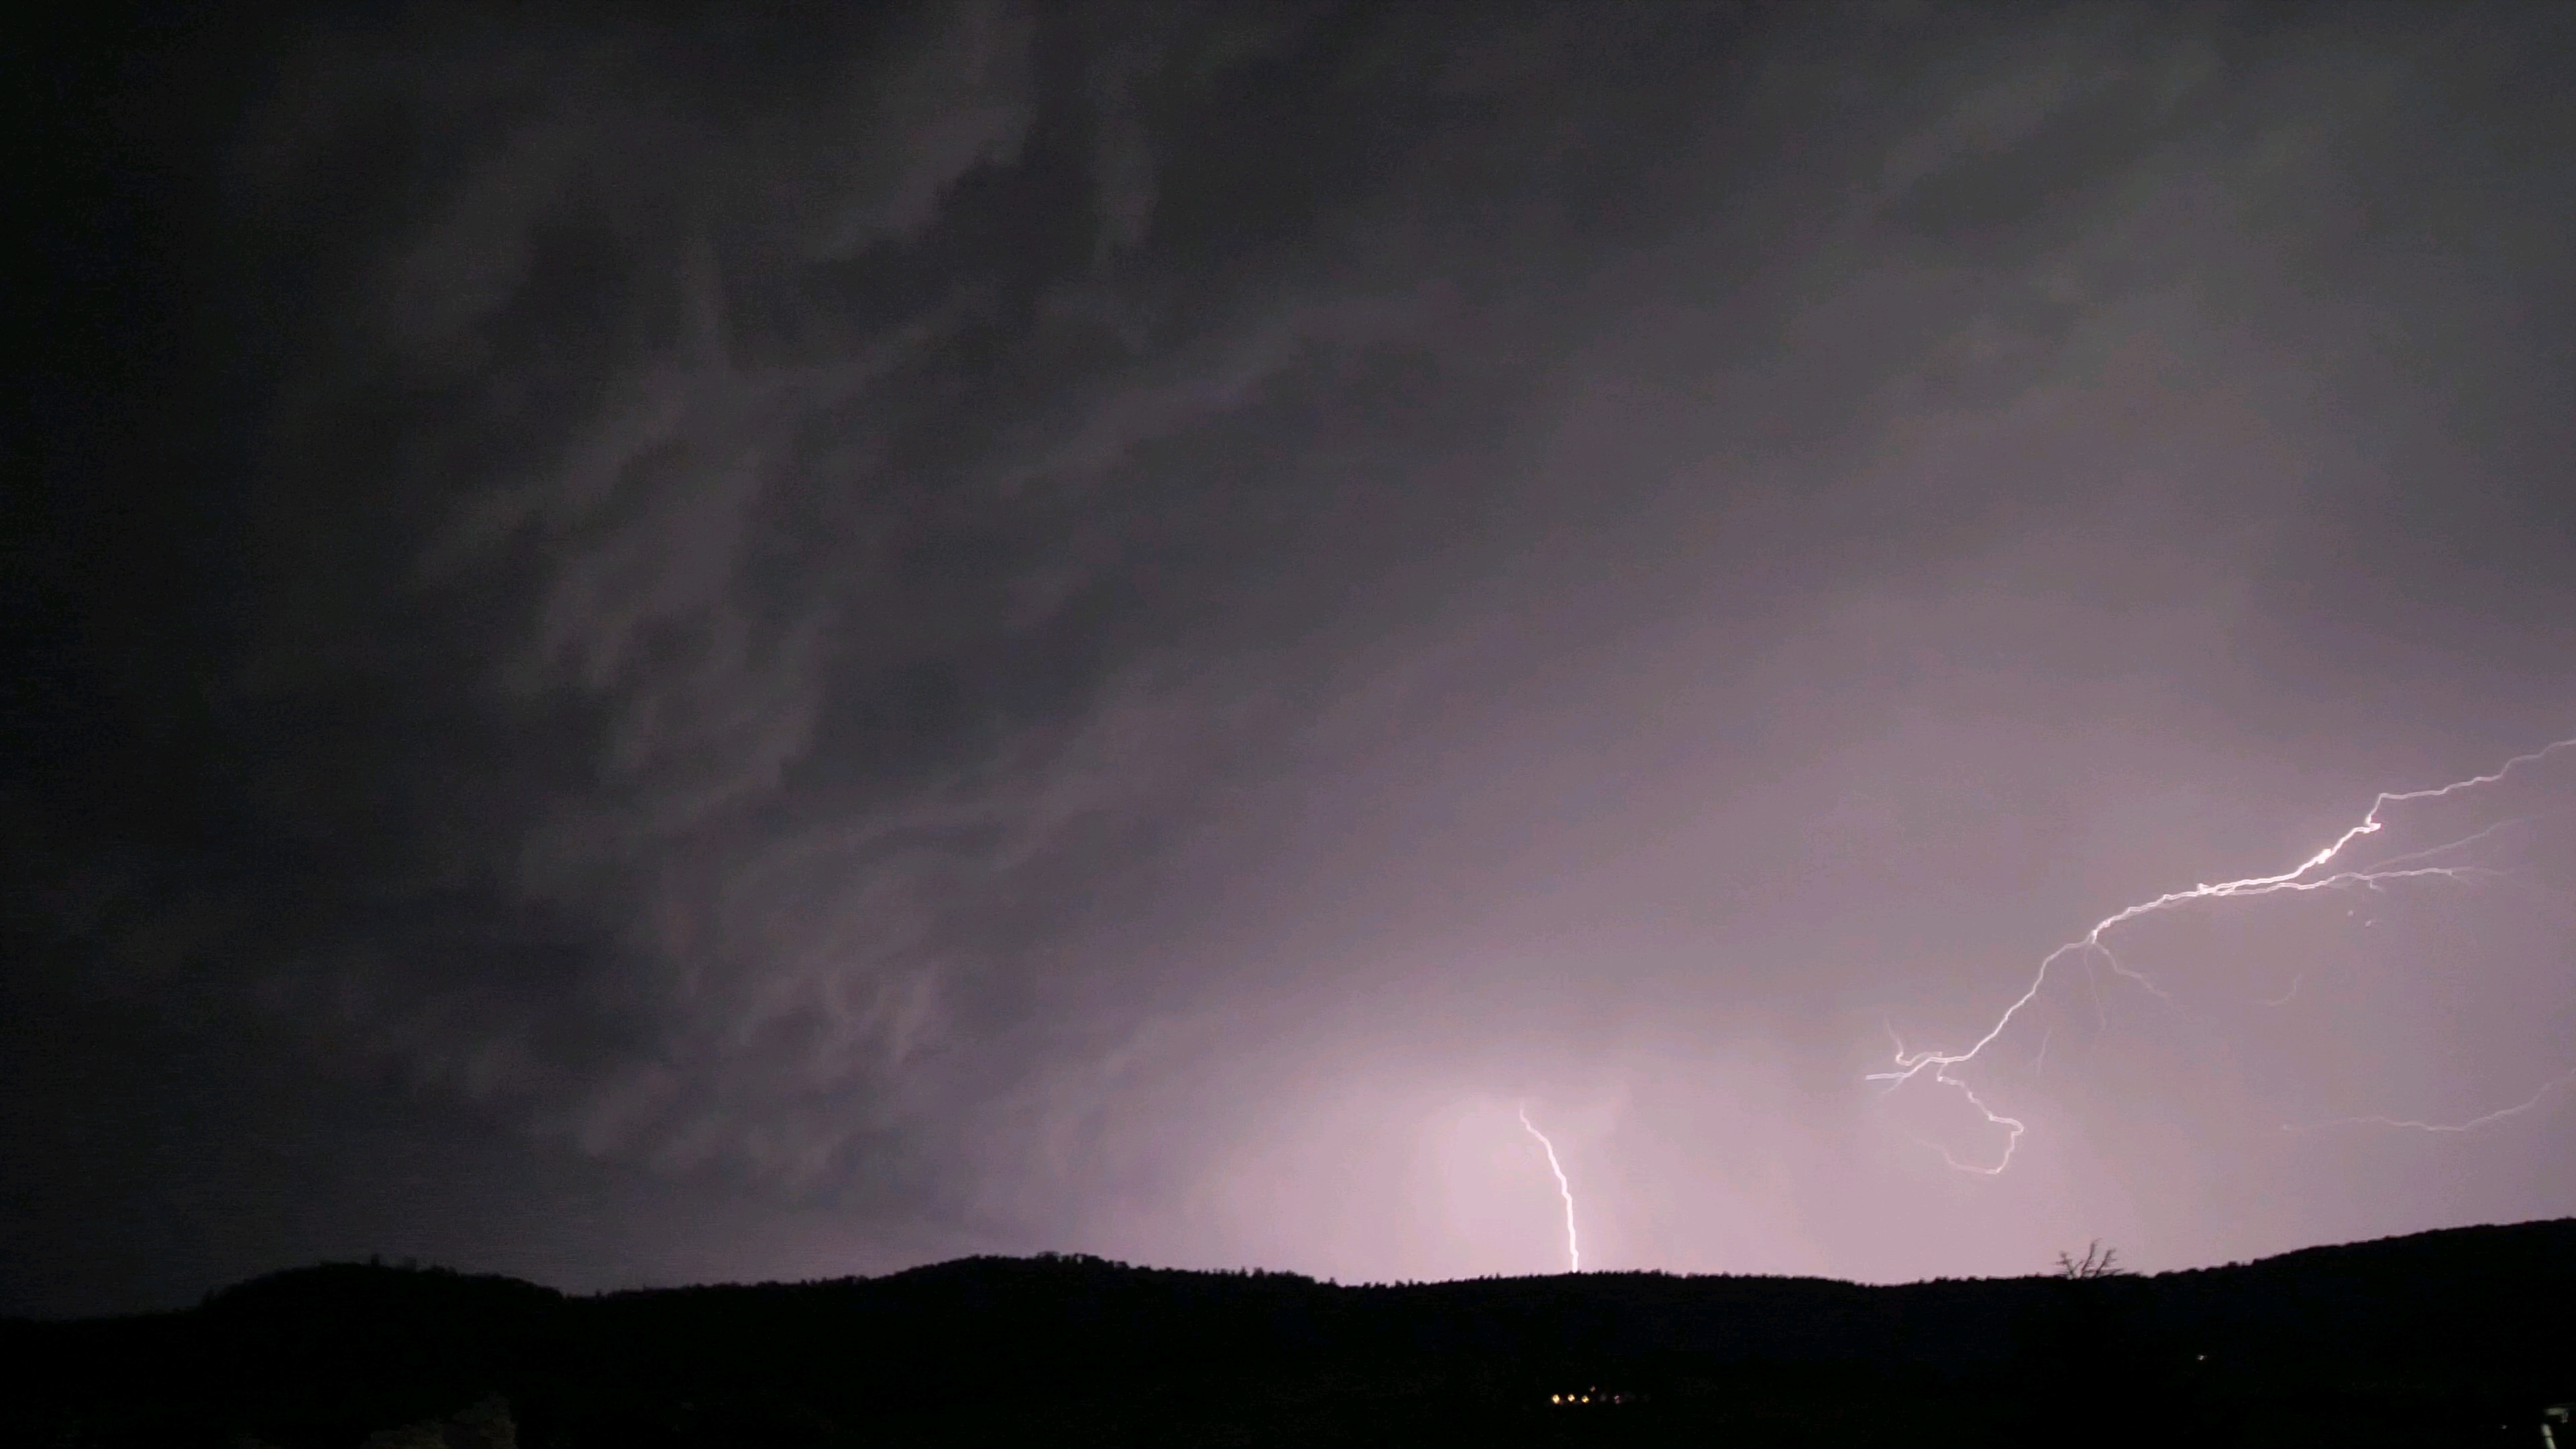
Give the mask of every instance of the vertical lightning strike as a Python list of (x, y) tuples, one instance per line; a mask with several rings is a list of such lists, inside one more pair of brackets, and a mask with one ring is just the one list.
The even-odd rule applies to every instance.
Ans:
[[(1947, 1053), (1928, 1050), (1908, 1052), (1898, 1038), (1894, 1070), (1869, 1074), (1864, 1080), (1890, 1083), (1889, 1090), (1929, 1071), (1934, 1081), (1954, 1089), (1992, 1124), (2008, 1132), (2002, 1157), (1989, 1167), (1960, 1161), (1944, 1149), (1937, 1149), (1953, 1168), (1993, 1176), (2006, 1171), (2027, 1125), (1996, 1111), (1951, 1070), (1972, 1060), (2006, 1031), (2019, 1012), (2038, 996), (2056, 962), (2073, 954), (2090, 969), (2096, 961), (2159, 997), (2166, 995), (2151, 979), (2126, 967), (2103, 941), (2105, 934), (2126, 922), (2188, 902), (2362, 885), (2375, 888), (2390, 881), (2435, 877), (2459, 881), (2486, 873), (2475, 867), (2420, 863), (2475, 842), (2498, 827), (2493, 824), (2461, 840), (2392, 858), (2370, 868), (2344, 868), (2320, 875), (2312, 874), (2334, 862), (2352, 841), (2383, 829), (2382, 812), (2392, 805), (2439, 798), (2501, 781), (2514, 770), (2576, 746), (2573, 737), (2512, 758), (2489, 773), (2426, 789), (2379, 793), (2364, 818), (2294, 868), (2279, 874), (2197, 885), (2122, 908), (2043, 958), (2028, 988), (2005, 1008), (1989, 1030), (1965, 1051)], [(2382, 1118), (2344, 1119), (2432, 1131), (2465, 1131), (2528, 1110), (2576, 1074), (2557, 1079), (2523, 1103), (2462, 1124), (2442, 1125)]]
[(1580, 1254), (1575, 1222), (1575, 1210), (1568, 1177), (1561, 1165), (1551, 1141), (1531, 1122), (1524, 1105), (1519, 1111), (1520, 1123), (1528, 1133), (1540, 1143), (1557, 1182), (1564, 1209), (1569, 1272), (1580, 1272)]

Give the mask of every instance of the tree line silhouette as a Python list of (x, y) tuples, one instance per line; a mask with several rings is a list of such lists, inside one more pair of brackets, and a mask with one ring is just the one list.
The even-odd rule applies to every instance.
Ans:
[(2261, 1444), (2536, 1443), (2545, 1406), (2576, 1396), (2576, 1220), (2438, 1232), (2189, 1272), (2134, 1276), (2097, 1245), (2041, 1277), (1869, 1286), (1814, 1279), (1614, 1273), (1347, 1287), (1288, 1273), (1152, 1270), (1080, 1255), (965, 1259), (878, 1278), (567, 1295), (512, 1279), (375, 1263), (295, 1269), (232, 1287), (183, 1312), (110, 1320), (0, 1323), (0, 1345), (21, 1387), (0, 1404), (0, 1441), (76, 1449), (193, 1444), (297, 1449), (570, 1449), (574, 1446), (1069, 1444), (1657, 1443), (1858, 1444), (1905, 1441)]

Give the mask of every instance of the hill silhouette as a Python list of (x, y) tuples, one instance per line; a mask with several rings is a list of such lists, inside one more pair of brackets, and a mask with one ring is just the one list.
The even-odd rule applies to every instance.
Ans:
[(1859, 1444), (1903, 1441), (2266, 1444), (2538, 1444), (2544, 1406), (2576, 1397), (2576, 1219), (2441, 1231), (2159, 1276), (1939, 1281), (1884, 1287), (1811, 1279), (1621, 1273), (1344, 1287), (1287, 1273), (1154, 1270), (1080, 1256), (963, 1259), (873, 1279), (678, 1288), (575, 1297), (507, 1278), (343, 1263), (279, 1273), (230, 1288), (185, 1312), (122, 1319), (0, 1325), (19, 1388), (0, 1409), (0, 1440), (41, 1446), (270, 1445), (283, 1449), (658, 1445), (1610, 1443)]

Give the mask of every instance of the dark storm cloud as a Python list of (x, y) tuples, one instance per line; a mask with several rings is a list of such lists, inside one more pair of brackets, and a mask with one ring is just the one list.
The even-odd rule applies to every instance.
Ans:
[[(2467, 767), (2565, 732), (2546, 510), (2570, 220), (2541, 20), (2389, 9), (2321, 28), (2259, 8), (1027, 6), (994, 3), (699, 22), (421, 10), (295, 26), (210, 107), (216, 218), (196, 234), (208, 411), (160, 503), (71, 506), (51, 585), (93, 607), (50, 783), (13, 790), (10, 819), (52, 1002), (140, 1001), (167, 1029), (267, 1042), (497, 1126), (546, 1158), (639, 1175), (755, 1236), (796, 1200), (847, 1223), (968, 1223), (984, 1242), (1381, 1272), (1482, 1271), (1511, 1228), (1512, 1095), (1539, 1092), (1641, 1261), (1886, 1273), (2002, 1263), (2022, 1237), (2161, 1222), (2181, 1255), (2238, 1243), (2180, 1189), (2144, 1208), (2111, 1178), (2224, 1176), (2134, 1121), (2135, 1151), (2078, 1143), (1976, 1202), (1904, 1176), (1851, 1093), (1885, 1016), (1957, 1031), (2072, 928), (2219, 855), (2264, 857), (2395, 768)], [(854, 1260), (830, 1227), (773, 1260), (725, 1258), (684, 1228), (658, 1263), (824, 1272)]]
[[(231, 264), (260, 300), (240, 333), (267, 384), (252, 435), (231, 646), (210, 661), (227, 839), (210, 863), (162, 863), (114, 957), (157, 990), (194, 978), (215, 998), (241, 990), (328, 1052), (373, 1061), (599, 1152), (809, 1185), (881, 1175), (929, 1115), (1028, 1069), (1004, 1047), (1082, 964), (1049, 950), (1115, 894), (1273, 690), (1218, 668), (1224, 647), (1295, 621), (1256, 614), (1378, 569), (1456, 500), (1416, 508), (1379, 454), (1357, 481), (1300, 476), (1301, 457), (1393, 421), (1437, 444), (1437, 408), (1431, 335), (1460, 305), (1447, 277), (1380, 246), (1358, 217), (1424, 178), (1423, 153), (1562, 60), (1504, 44), (1495, 75), (1457, 77), (1420, 28), (1316, 11), (1043, 13), (970, 5), (836, 25), (615, 26), (431, 14), (320, 27), (280, 59), (225, 160)], [(207, 914), (170, 909), (198, 876)], [(1246, 167), (1244, 145), (1295, 154)]]
[[(820, 67), (775, 54), (777, 36), (742, 37), (747, 75), (711, 85), (703, 59), (729, 36), (361, 34), (319, 43), (285, 84), (291, 95), (351, 85), (341, 108), (292, 118), (244, 167), (274, 179), (254, 196), (289, 212), (325, 205), (349, 183), (312, 162), (366, 123), (399, 127), (419, 150), (398, 196), (348, 224), (345, 291), (307, 337), (274, 424), (279, 468), (303, 486), (270, 506), (296, 531), (261, 572), (298, 590), (269, 600), (243, 702), (373, 696), (341, 759), (260, 739), (262, 798), (369, 812), (305, 832), (345, 833), (391, 854), (339, 888), (347, 925), (263, 982), (284, 1010), (471, 1096), (511, 1100), (592, 1152), (639, 1152), (677, 1169), (718, 1161), (800, 1185), (848, 1169), (847, 1149), (906, 1120), (905, 1086), (978, 1071), (949, 1049), (1000, 1029), (1016, 1008), (1009, 967), (1075, 882), (1102, 872), (1123, 830), (1192, 776), (1189, 683), (1153, 666), (1150, 610), (1077, 553), (1100, 480), (1022, 460), (1047, 420), (1137, 361), (1109, 326), (1125, 304), (1094, 277), (1150, 210), (1134, 135), (1120, 140), (1105, 244), (1085, 216), (1093, 95), (1117, 100), (1142, 62), (1126, 54), (1105, 75), (1047, 75), (1041, 46), (1089, 39), (988, 5), (816, 42)], [(406, 512), (349, 594), (306, 594), (362, 515)], [(1095, 453), (1153, 436), (1151, 406)], [(1286, 347), (1252, 360), (1239, 388), (1290, 361)], [(1159, 409), (1163, 428), (1227, 397)]]

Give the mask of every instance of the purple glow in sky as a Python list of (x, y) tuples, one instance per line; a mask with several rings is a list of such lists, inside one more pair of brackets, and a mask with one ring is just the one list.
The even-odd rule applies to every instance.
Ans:
[(1889, 1278), (2034, 1272), (2095, 1239), (2152, 1270), (2444, 1225), (2576, 1214), (2576, 745), (2576, 369), (2576, 11), (2534, 6), (1024, 4), (634, 12), (317, 6), (216, 30), (155, 21), (36, 45), (45, 278), (21, 289), (44, 355), (7, 542), (0, 844), (14, 886), (0, 994), (0, 1312), (141, 1308), (312, 1259), (407, 1255), (574, 1287), (880, 1272), (963, 1253), (1057, 1251), (1370, 1280), (1637, 1268)]

